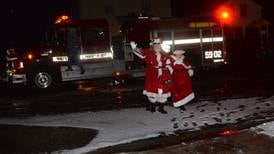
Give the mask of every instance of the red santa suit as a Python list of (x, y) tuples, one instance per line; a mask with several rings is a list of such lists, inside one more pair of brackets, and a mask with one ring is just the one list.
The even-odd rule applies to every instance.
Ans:
[(8, 49), (10, 50), (6, 50), (6, 60), (8, 61), (12, 61), (17, 59), (17, 57), (16, 53), (14, 49)]
[(171, 87), (171, 94), (173, 102), (174, 107), (179, 107), (186, 104), (192, 100), (195, 96), (192, 89), (192, 85), (190, 77), (190, 75), (193, 75), (193, 71), (183, 55), (179, 58), (174, 55), (171, 56), (172, 60), (172, 73), (171, 77), (172, 82)]
[(158, 102), (163, 103), (167, 101), (167, 98), (171, 96), (170, 92), (170, 88), (161, 80), (164, 77), (170, 76), (168, 71), (165, 66), (167, 61), (170, 57), (169, 55), (165, 53), (152, 51), (149, 49), (142, 49), (138, 51), (133, 51), (136, 55), (144, 60), (146, 66), (145, 71), (145, 84), (143, 92), (143, 94), (147, 96), (150, 102), (153, 103)]

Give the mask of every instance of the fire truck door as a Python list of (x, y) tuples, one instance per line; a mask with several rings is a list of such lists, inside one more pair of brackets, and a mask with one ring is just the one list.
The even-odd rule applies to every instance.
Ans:
[(82, 29), (81, 30), (80, 36), (81, 40), (80, 53), (79, 62), (82, 66), (85, 71), (85, 73), (81, 74), (81, 69), (79, 64), (73, 64), (72, 66), (72, 70), (74, 71), (66, 71), (66, 66), (62, 66), (61, 68), (62, 76), (63, 81), (72, 80), (85, 79), (89, 79), (101, 77), (105, 77), (112, 76), (114, 71), (113, 62), (113, 54), (110, 47), (110, 42), (109, 38), (108, 29), (103, 27), (91, 27)]

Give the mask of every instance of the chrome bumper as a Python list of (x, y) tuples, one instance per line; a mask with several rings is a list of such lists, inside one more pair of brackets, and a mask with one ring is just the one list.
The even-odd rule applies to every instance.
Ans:
[(13, 74), (12, 77), (12, 82), (13, 84), (22, 83), (26, 83), (27, 79), (26, 81), (26, 74)]
[(11, 84), (18, 84), (23, 83), (25, 84), (27, 80), (26, 79), (26, 74), (10, 74), (5, 77), (0, 77), (0, 80), (3, 82)]

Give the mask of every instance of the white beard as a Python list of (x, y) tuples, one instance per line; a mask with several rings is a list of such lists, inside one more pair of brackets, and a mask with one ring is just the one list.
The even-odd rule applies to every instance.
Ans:
[(153, 49), (156, 51), (154, 52), (161, 52), (161, 50), (162, 49), (158, 48)]

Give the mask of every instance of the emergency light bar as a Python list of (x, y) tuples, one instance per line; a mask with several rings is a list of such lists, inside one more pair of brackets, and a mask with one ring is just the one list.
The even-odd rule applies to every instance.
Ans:
[(56, 19), (55, 24), (58, 24), (66, 21), (70, 18), (66, 15), (61, 15), (63, 16), (60, 16)]
[[(190, 39), (186, 39), (174, 40), (174, 44), (176, 45), (181, 44), (190, 44), (205, 43), (217, 42), (221, 42), (223, 41), (223, 37), (210, 37), (206, 38), (201, 38), (203, 39), (198, 38)], [(163, 44), (172, 45), (172, 40), (165, 40), (167, 41), (163, 41)]]

